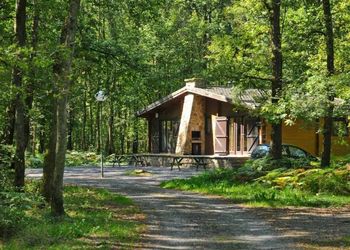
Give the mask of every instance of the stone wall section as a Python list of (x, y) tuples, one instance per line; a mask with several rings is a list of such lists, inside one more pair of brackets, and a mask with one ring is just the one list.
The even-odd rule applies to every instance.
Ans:
[[(201, 143), (201, 154), (205, 154), (205, 108), (206, 110), (205, 101), (205, 97), (195, 95), (194, 98), (189, 126), (189, 128), (187, 132), (187, 139), (184, 152), (187, 154), (191, 154), (192, 152), (192, 143)], [(201, 140), (192, 141), (192, 131), (199, 131), (201, 136)]]
[(176, 146), (175, 153), (178, 154), (182, 154), (189, 153), (186, 151), (186, 147), (188, 143), (189, 139), (187, 135), (188, 135), (189, 128), (190, 126), (192, 113), (194, 102), (195, 97), (193, 94), (189, 94), (185, 96), (184, 101), (181, 117), (178, 136)]

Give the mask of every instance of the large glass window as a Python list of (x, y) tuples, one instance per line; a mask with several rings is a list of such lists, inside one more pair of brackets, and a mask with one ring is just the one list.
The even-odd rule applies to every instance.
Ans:
[(160, 124), (161, 138), (160, 143), (161, 141), (161, 152), (168, 153), (173, 153), (175, 152), (177, 139), (179, 127), (179, 121), (177, 120), (162, 120)]

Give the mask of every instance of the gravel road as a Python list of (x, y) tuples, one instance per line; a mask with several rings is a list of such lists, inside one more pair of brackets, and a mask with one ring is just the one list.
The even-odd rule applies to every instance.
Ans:
[[(127, 174), (135, 168), (129, 167), (121, 167), (119, 168), (106, 168), (105, 177), (101, 180), (98, 168), (67, 168), (65, 172), (65, 183), (107, 188), (112, 191), (120, 193), (129, 197), (135, 201), (146, 215), (147, 230), (143, 236), (142, 249), (264, 249), (298, 249), (292, 237), (286, 237), (265, 219), (252, 209), (233, 204), (226, 200), (215, 196), (204, 196), (193, 193), (162, 189), (158, 186), (161, 181), (176, 178), (185, 178), (199, 173), (191, 169), (187, 169), (171, 171), (167, 168), (145, 167), (150, 176), (131, 176)], [(32, 169), (26, 174), (31, 177), (41, 177), (41, 170)]]

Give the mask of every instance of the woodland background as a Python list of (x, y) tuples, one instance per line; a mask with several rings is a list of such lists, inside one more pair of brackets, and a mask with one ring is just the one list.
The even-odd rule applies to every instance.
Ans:
[[(332, 116), (348, 116), (350, 95), (350, 0), (344, 0), (275, 0), (271, 1), (259, 0), (192, 0), (118, 0), (69, 0), (20, 0), (16, 1), (4, 0), (0, 3), (0, 134), (1, 142), (3, 163), (9, 147), (14, 149), (15, 186), (24, 186), (25, 151), (29, 155), (47, 153), (46, 166), (53, 162), (58, 170), (44, 172), (44, 179), (53, 180), (57, 189), (57, 197), (61, 197), (65, 147), (69, 150), (100, 152), (102, 146), (106, 155), (146, 151), (147, 124), (135, 116), (135, 111), (181, 87), (185, 78), (200, 77), (206, 79), (211, 85), (234, 86), (236, 91), (248, 88), (268, 89), (272, 91), (272, 98), (261, 106), (258, 114), (271, 122), (277, 132), (282, 122), (292, 124), (298, 117), (310, 122), (323, 118), (325, 126), (319, 132), (330, 136)], [(103, 107), (95, 101), (95, 93), (102, 89), (106, 91), (108, 98)], [(322, 165), (329, 165), (330, 143), (327, 153), (322, 156)], [(279, 132), (272, 139), (278, 144)], [(104, 118), (100, 123), (100, 111)], [(68, 132), (67, 142), (64, 131)]]

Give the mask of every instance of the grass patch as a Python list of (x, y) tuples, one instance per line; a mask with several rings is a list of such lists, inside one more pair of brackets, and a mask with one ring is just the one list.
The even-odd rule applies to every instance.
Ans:
[(36, 208), (27, 211), (25, 219), (17, 232), (10, 239), (4, 240), (0, 245), (0, 249), (93, 249), (97, 248), (106, 249), (133, 249), (140, 239), (140, 233), (143, 229), (142, 222), (143, 216), (138, 208), (134, 206), (131, 200), (125, 197), (111, 193), (103, 189), (96, 189), (71, 186), (65, 187), (65, 206), (67, 215), (59, 219), (53, 219), (50, 215), (49, 208), (40, 209)]
[(219, 169), (211, 171), (186, 179), (178, 179), (162, 182), (161, 186), (165, 188), (193, 191), (202, 193), (220, 195), (239, 203), (247, 204), (253, 206), (267, 206), (272, 207), (295, 206), (322, 207), (338, 207), (350, 204), (350, 172), (344, 167), (323, 169), (315, 168), (281, 168), (265, 170), (261, 167), (257, 168), (249, 164), (235, 170), (229, 169)]
[(151, 176), (153, 175), (149, 172), (145, 170), (141, 169), (138, 169), (134, 170), (130, 170), (125, 173), (126, 175), (131, 176), (139, 176), (146, 177)]

